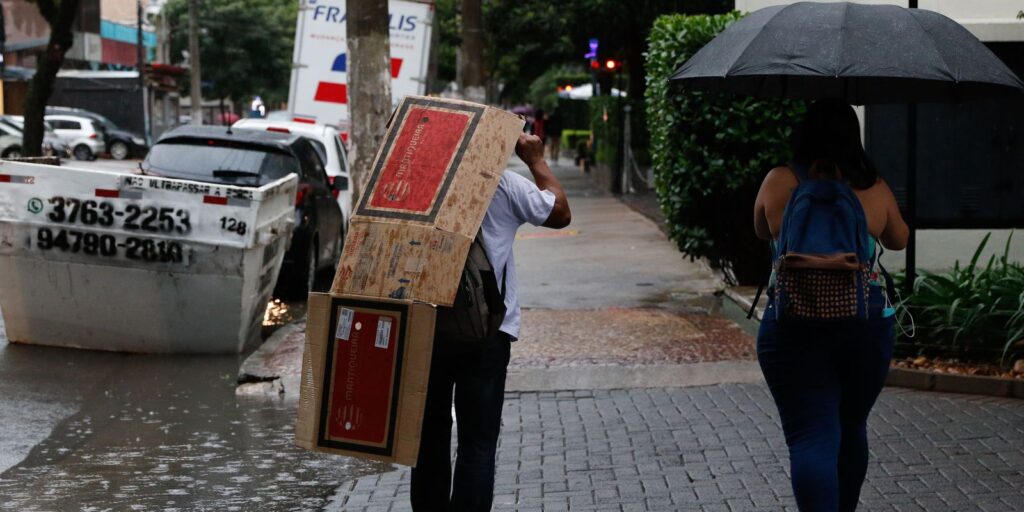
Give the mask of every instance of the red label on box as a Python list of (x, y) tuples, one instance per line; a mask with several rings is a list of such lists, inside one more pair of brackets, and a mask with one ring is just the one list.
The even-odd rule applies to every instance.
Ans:
[(393, 220), (408, 220), (433, 222), (442, 204), (465, 152), (484, 111), (484, 107), (455, 104), (423, 98), (406, 98), (401, 104), (385, 137), (380, 156), (374, 163), (367, 194), (363, 196), (356, 210), (357, 215)]
[(407, 112), (404, 123), (386, 160), (372, 194), (370, 204), (372, 208), (403, 211), (408, 213), (425, 214), (431, 210), (452, 161), (458, 151), (471, 117), (466, 113), (445, 111), (412, 106)]
[(348, 309), (344, 309), (331, 329), (335, 329), (334, 351), (332, 355), (333, 376), (327, 413), (327, 438), (336, 441), (353, 441), (382, 445), (388, 440), (395, 397), (393, 388), (397, 362), (399, 324), (401, 317), (398, 313), (370, 312)]

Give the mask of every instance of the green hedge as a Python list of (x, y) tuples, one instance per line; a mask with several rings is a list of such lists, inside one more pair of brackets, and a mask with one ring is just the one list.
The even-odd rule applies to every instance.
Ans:
[(741, 14), (735, 13), (720, 15), (668, 15), (657, 18), (650, 34), (646, 65), (647, 75), (646, 110), (652, 160), (659, 202), (669, 225), (670, 234), (684, 253), (692, 257), (703, 257), (741, 284), (758, 284), (768, 271), (767, 245), (755, 239), (753, 228), (753, 201), (762, 178), (771, 168), (788, 160), (792, 128), (805, 110), (803, 102), (764, 100), (684, 89), (668, 79), (678, 67)]
[(632, 106), (631, 117), (632, 129), (631, 133), (634, 156), (640, 166), (648, 165), (650, 161), (648, 147), (643, 103), (629, 98), (619, 98), (607, 96), (601, 96), (590, 99), (590, 120), (594, 135), (594, 156), (596, 161), (609, 166), (616, 171), (622, 168), (624, 107), (628, 105)]
[(593, 132), (593, 146), (592, 151), (596, 162), (606, 165), (615, 170), (619, 169), (621, 142), (621, 125), (619, 99), (605, 96), (593, 97), (589, 102), (590, 106), (590, 120)]

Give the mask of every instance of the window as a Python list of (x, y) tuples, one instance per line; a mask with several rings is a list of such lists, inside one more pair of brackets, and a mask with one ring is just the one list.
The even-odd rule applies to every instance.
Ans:
[(348, 172), (347, 165), (346, 150), (342, 141), (339, 134), (334, 140), (338, 156), (340, 170), (343, 174)]
[[(306, 177), (310, 182), (319, 183), (326, 187), (328, 183), (323, 161), (321, 157), (323, 146), (320, 142), (305, 138), (299, 140), (294, 147), (301, 163), (302, 169)], [(320, 144), (319, 148), (314, 149), (316, 144)]]
[(145, 172), (166, 177), (195, 180), (243, 186), (261, 186), (281, 178), (292, 172), (299, 172), (298, 163), (292, 155), (270, 147), (237, 143), (212, 139), (176, 139), (154, 145), (150, 150), (143, 165)]

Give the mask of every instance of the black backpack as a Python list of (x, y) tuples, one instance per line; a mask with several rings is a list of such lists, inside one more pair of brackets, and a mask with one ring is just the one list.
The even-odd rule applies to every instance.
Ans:
[(505, 317), (506, 309), (504, 302), (505, 280), (507, 273), (503, 273), (503, 278), (500, 290), (493, 267), (488, 260), (479, 231), (470, 248), (454, 302), (452, 306), (438, 306), (436, 318), (435, 337), (444, 341), (460, 343), (482, 343), (497, 333)]

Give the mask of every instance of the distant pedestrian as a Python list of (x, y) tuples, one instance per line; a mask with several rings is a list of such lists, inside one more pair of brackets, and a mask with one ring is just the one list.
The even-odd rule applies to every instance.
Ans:
[(560, 109), (556, 108), (548, 117), (545, 126), (545, 132), (548, 137), (549, 155), (553, 163), (557, 165), (560, 154), (560, 142), (563, 129), (562, 122), (562, 117)]
[(775, 262), (769, 289), (769, 303), (764, 313), (757, 341), (758, 359), (779, 412), (790, 455), (792, 484), (799, 510), (812, 512), (855, 511), (868, 462), (866, 423), (870, 411), (886, 380), (894, 343), (894, 313), (873, 266), (880, 253), (879, 245), (899, 251), (907, 245), (908, 231), (890, 187), (880, 177), (861, 145), (859, 123), (852, 106), (837, 100), (824, 100), (813, 103), (799, 132), (791, 164), (773, 169), (765, 178), (755, 202), (754, 227), (759, 238), (775, 240)]
[[(557, 229), (567, 226), (572, 218), (565, 193), (544, 159), (544, 148), (539, 137), (521, 133), (515, 151), (529, 168), (533, 181), (511, 171), (504, 172), (482, 223), (481, 234), (486, 257), (495, 273), (494, 278), (501, 286), (506, 313), (492, 339), (477, 343), (458, 342), (435, 336), (418, 461), (411, 478), (411, 502), (414, 510), (420, 512), (467, 511), (489, 511), (492, 505), (495, 471), (495, 457), (500, 428), (507, 366), (509, 362), (511, 344), (520, 332), (520, 311), (517, 294), (517, 279), (512, 247), (518, 228), (527, 223)], [(454, 477), (451, 462), (451, 441), (453, 392), (458, 440)]]
[(547, 133), (546, 128), (546, 113), (542, 110), (537, 108), (532, 127), (532, 133), (538, 137), (543, 145), (546, 138)]

